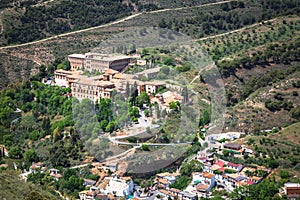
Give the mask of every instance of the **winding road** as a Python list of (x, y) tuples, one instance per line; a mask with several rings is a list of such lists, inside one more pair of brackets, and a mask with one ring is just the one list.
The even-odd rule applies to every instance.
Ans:
[(164, 12), (168, 11), (172, 11), (188, 9), (200, 7), (205, 7), (213, 5), (228, 3), (234, 0), (225, 0), (227, 1), (215, 2), (217, 3), (212, 3), (196, 6), (188, 7), (170, 8), (152, 11), (146, 12), (137, 13), (121, 19), (105, 24), (97, 26), (79, 30), (71, 32), (61, 34), (53, 36), (39, 40), (34, 41), (26, 43), (21, 44), (11, 45), (0, 47), (0, 50), (4, 49), (8, 49), (12, 48), (25, 46), (39, 43), (62, 37), (75, 34), (89, 31), (94, 30), (100, 28), (106, 27), (124, 22), (124, 21), (129, 20), (133, 18), (135, 18), (143, 14), (148, 14)]

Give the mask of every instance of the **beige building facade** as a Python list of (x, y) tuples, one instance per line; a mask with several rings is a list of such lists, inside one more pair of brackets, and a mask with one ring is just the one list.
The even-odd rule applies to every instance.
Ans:
[(87, 53), (85, 54), (74, 54), (68, 55), (68, 59), (70, 63), (70, 66), (72, 71), (79, 70), (86, 70), (91, 72), (94, 71), (104, 72), (105, 69), (111, 69), (122, 72), (128, 65), (130, 61), (130, 57), (123, 55), (111, 55), (95, 53)]

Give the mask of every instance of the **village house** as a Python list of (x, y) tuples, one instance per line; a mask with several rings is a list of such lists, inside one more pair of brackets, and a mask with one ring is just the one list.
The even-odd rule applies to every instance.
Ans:
[(84, 181), (83, 185), (87, 187), (89, 187), (93, 186), (96, 182), (96, 181), (88, 179), (84, 179)]
[(300, 184), (298, 183), (285, 183), (284, 186), (284, 193), (287, 195), (288, 199), (292, 200), (296, 199), (295, 200), (299, 198), (300, 196)]
[(80, 72), (78, 71), (74, 72), (61, 69), (59, 69), (54, 71), (54, 75), (55, 85), (62, 87), (69, 87), (69, 85), (68, 76), (72, 76), (74, 74), (79, 74)]
[(215, 175), (211, 173), (207, 172), (202, 172), (204, 173), (194, 173), (193, 176), (193, 180), (195, 185), (196, 183), (196, 190), (200, 192), (207, 193), (211, 191), (211, 190), (215, 185)]
[(167, 172), (163, 172), (163, 173), (156, 174), (156, 177), (154, 181), (158, 186), (160, 188), (168, 188), (169, 186), (170, 185), (174, 183), (180, 174), (176, 172), (172, 173)]
[(51, 168), (53, 169), (49, 169), (50, 175), (51, 176), (57, 181), (63, 176), (60, 174), (58, 169)]
[(232, 143), (227, 143), (222, 146), (227, 149), (234, 150), (238, 151), (242, 149), (242, 146), (240, 144)]
[(115, 175), (111, 177), (105, 177), (104, 181), (108, 180), (108, 183), (106, 184), (105, 188), (100, 189), (101, 193), (106, 194), (112, 194), (118, 197), (127, 196), (132, 194), (133, 192), (134, 184), (132, 179), (130, 178), (132, 177), (119, 177)]
[(44, 164), (41, 162), (36, 162), (38, 163), (33, 163), (29, 168), (29, 172), (32, 173), (34, 173), (38, 171), (42, 172), (42, 173), (46, 171), (47, 169), (46, 165), (45, 167)]
[(68, 61), (70, 62), (70, 66), (72, 71), (81, 70), (86, 70), (91, 72), (95, 71), (104, 72), (105, 69), (111, 69), (119, 71), (122, 71), (128, 65), (130, 61), (130, 57), (122, 55), (111, 55), (107, 54), (91, 53), (87, 53), (85, 54), (74, 54), (68, 55)]
[(87, 190), (79, 192), (79, 194), (80, 200), (106, 200), (110, 199), (108, 195), (99, 193), (99, 188), (93, 186), (88, 190)]
[(182, 96), (176, 93), (171, 91), (168, 91), (161, 94), (158, 94), (154, 97), (150, 99), (151, 103), (153, 104), (157, 103), (160, 109), (162, 110), (166, 110), (167, 112), (171, 111), (169, 104), (172, 102), (177, 102), (182, 103)]
[(243, 165), (239, 164), (235, 164), (235, 163), (228, 162), (226, 166), (227, 169), (231, 169), (237, 171), (235, 172), (239, 172), (243, 169)]
[(179, 199), (186, 200), (195, 200), (197, 195), (189, 193), (190, 192), (187, 192), (183, 191), (179, 193)]
[(86, 98), (90, 99), (94, 101), (98, 100), (102, 98), (111, 98), (112, 92), (114, 88), (114, 83), (105, 80), (100, 76), (92, 78), (91, 78), (84, 76), (78, 76), (76, 80), (72, 81), (70, 81), (70, 87), (72, 91), (72, 96), (73, 96), (80, 100), (84, 98)]

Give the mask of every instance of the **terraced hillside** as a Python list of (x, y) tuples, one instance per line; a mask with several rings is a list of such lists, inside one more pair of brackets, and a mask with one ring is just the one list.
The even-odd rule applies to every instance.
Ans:
[[(271, 127), (279, 121), (281, 125), (291, 123), (298, 119), (291, 117), (291, 109), (295, 107), (296, 101), (287, 111), (281, 106), (281, 110), (269, 110), (264, 104), (264, 98), (259, 103), (263, 110), (259, 111), (260, 117), (247, 110), (255, 110), (249, 102), (249, 98), (261, 90), (268, 90), (268, 86), (286, 81), (294, 73), (298, 70), (299, 56), (299, 18), (296, 14), (300, 11), (297, 7), (297, 1), (290, 0), (284, 5), (276, 1), (245, 1), (221, 2), (217, 4), (161, 10), (141, 13), (119, 22), (86, 30), (54, 37), (48, 39), (14, 47), (0, 48), (1, 66), (4, 72), (1, 76), (1, 87), (5, 87), (10, 83), (27, 79), (38, 72), (39, 68), (46, 69), (51, 74), (55, 68), (69, 53), (83, 53), (89, 51), (100, 44), (102, 40), (115, 33), (137, 26), (154, 26), (170, 28), (188, 34), (203, 46), (216, 62), (225, 80), (230, 109), (226, 126), (236, 129), (240, 123), (245, 124), (239, 128), (252, 131), (257, 124), (264, 122), (266, 127)], [(283, 113), (284, 120), (273, 120), (273, 116), (282, 116)], [(276, 2), (278, 6), (274, 6), (273, 2)], [(248, 15), (255, 12), (257, 15)], [(224, 22), (220, 27), (219, 22)], [(238, 116), (240, 121), (235, 120)], [(237, 107), (242, 105), (243, 109)], [(181, 22), (176, 21), (182, 18)]]
[(90, 1), (86, 0), (82, 1), (56, 0), (7, 0), (0, 3), (0, 37), (1, 39), (0, 46), (10, 44), (23, 43), (45, 38), (51, 36), (72, 31), (96, 26), (110, 22), (138, 12), (154, 10), (161, 8), (177, 7), (178, 6), (199, 5), (212, 2), (216, 2), (216, 0), (206, 0), (201, 2), (188, 0), (181, 3), (175, 2), (155, 1), (151, 2), (135, 0), (136, 1), (124, 0), (98, 0)]

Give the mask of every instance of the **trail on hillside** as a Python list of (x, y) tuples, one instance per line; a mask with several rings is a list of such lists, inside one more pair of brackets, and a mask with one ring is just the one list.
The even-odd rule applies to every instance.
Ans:
[(43, 42), (58, 38), (66, 36), (75, 34), (89, 31), (100, 28), (107, 27), (113, 25), (118, 24), (130, 19), (138, 17), (140, 15), (148, 13), (150, 14), (154, 13), (158, 13), (162, 12), (171, 11), (181, 10), (194, 8), (212, 6), (210, 5), (215, 5), (227, 3), (232, 1), (234, 0), (227, 0), (225, 1), (219, 2), (206, 4), (197, 6), (185, 7), (174, 8), (170, 8), (153, 11), (137, 13), (116, 21), (101, 25), (84, 29), (79, 30), (71, 32), (61, 34), (39, 40), (34, 41), (21, 44), (11, 45), (0, 47), (0, 50), (12, 48), (25, 46)]

